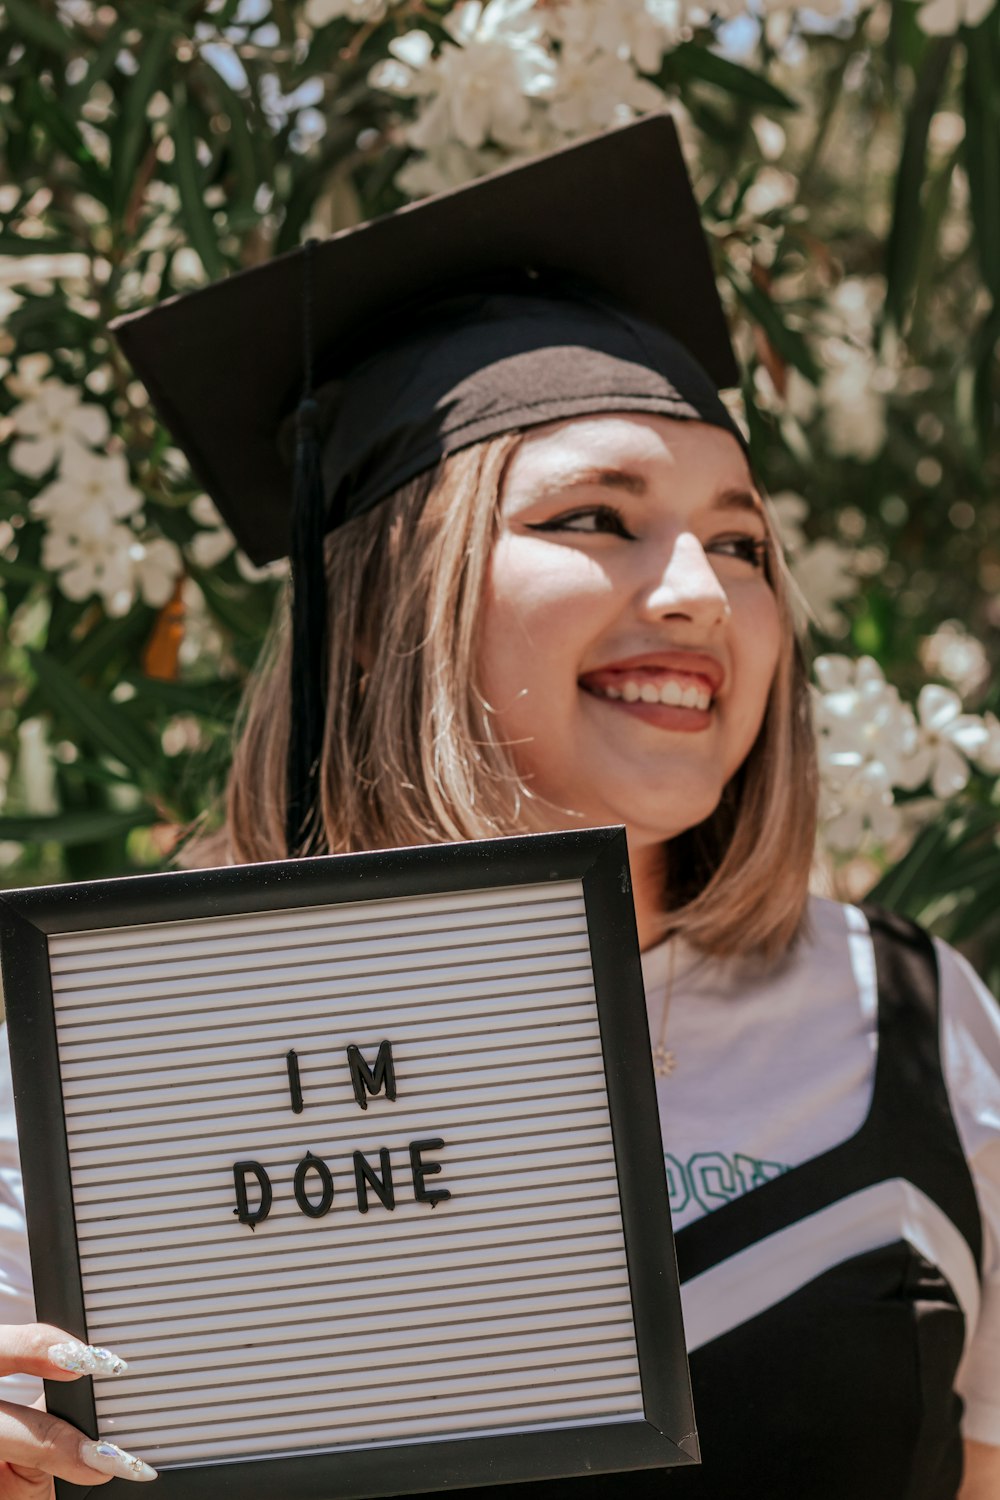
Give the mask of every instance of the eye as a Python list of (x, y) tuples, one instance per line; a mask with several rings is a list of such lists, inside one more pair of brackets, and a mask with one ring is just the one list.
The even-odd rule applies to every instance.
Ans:
[(708, 544), (707, 550), (748, 563), (758, 570), (764, 567), (769, 553), (769, 542), (765, 539), (760, 539), (747, 535), (734, 536), (717, 538)]
[(526, 523), (527, 529), (542, 532), (574, 532), (584, 534), (610, 534), (633, 540), (635, 535), (629, 531), (620, 512), (612, 506), (600, 505), (577, 509), (538, 523)]

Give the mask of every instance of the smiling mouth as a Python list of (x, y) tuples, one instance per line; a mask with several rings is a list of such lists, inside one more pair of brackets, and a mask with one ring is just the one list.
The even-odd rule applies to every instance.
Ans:
[(613, 680), (610, 674), (602, 674), (600, 678), (580, 679), (580, 686), (595, 697), (628, 705), (657, 705), (678, 709), (696, 710), (706, 714), (714, 702), (711, 688), (703, 677), (690, 674), (658, 671), (654, 674), (646, 672), (615, 673)]

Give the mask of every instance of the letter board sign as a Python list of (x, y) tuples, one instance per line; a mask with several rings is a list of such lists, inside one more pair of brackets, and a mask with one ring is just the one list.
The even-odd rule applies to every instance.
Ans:
[[(156, 1465), (163, 1497), (373, 1497), (694, 1462), (697, 1458), (624, 832), (605, 829), (88, 883), (0, 894), (0, 943), (38, 1316), (128, 1359), (129, 1374), (47, 1385), (48, 1409)], [(134, 1493), (116, 1479), (101, 1494)], [(61, 1497), (86, 1492), (59, 1481)]]

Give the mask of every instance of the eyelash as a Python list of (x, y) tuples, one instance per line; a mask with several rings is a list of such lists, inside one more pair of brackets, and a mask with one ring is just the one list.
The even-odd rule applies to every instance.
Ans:
[[(601, 505), (569, 512), (545, 522), (529, 523), (527, 529), (540, 532), (572, 531), (576, 529), (569, 523), (582, 518), (592, 518), (609, 523), (604, 527), (595, 526), (589, 534), (599, 534), (604, 530), (628, 540), (636, 540), (635, 535), (629, 531), (620, 512), (613, 507)], [(747, 536), (735, 536), (721, 539), (712, 545), (722, 545), (736, 549), (730, 555), (758, 569), (763, 568), (770, 550), (768, 541)], [(581, 534), (588, 534), (587, 528), (581, 528)]]

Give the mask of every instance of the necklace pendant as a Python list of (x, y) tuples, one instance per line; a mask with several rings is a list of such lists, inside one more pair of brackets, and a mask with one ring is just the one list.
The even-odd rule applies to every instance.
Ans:
[(666, 1078), (672, 1075), (677, 1065), (676, 1054), (661, 1044), (653, 1047), (652, 1056), (655, 1076), (659, 1078)]

